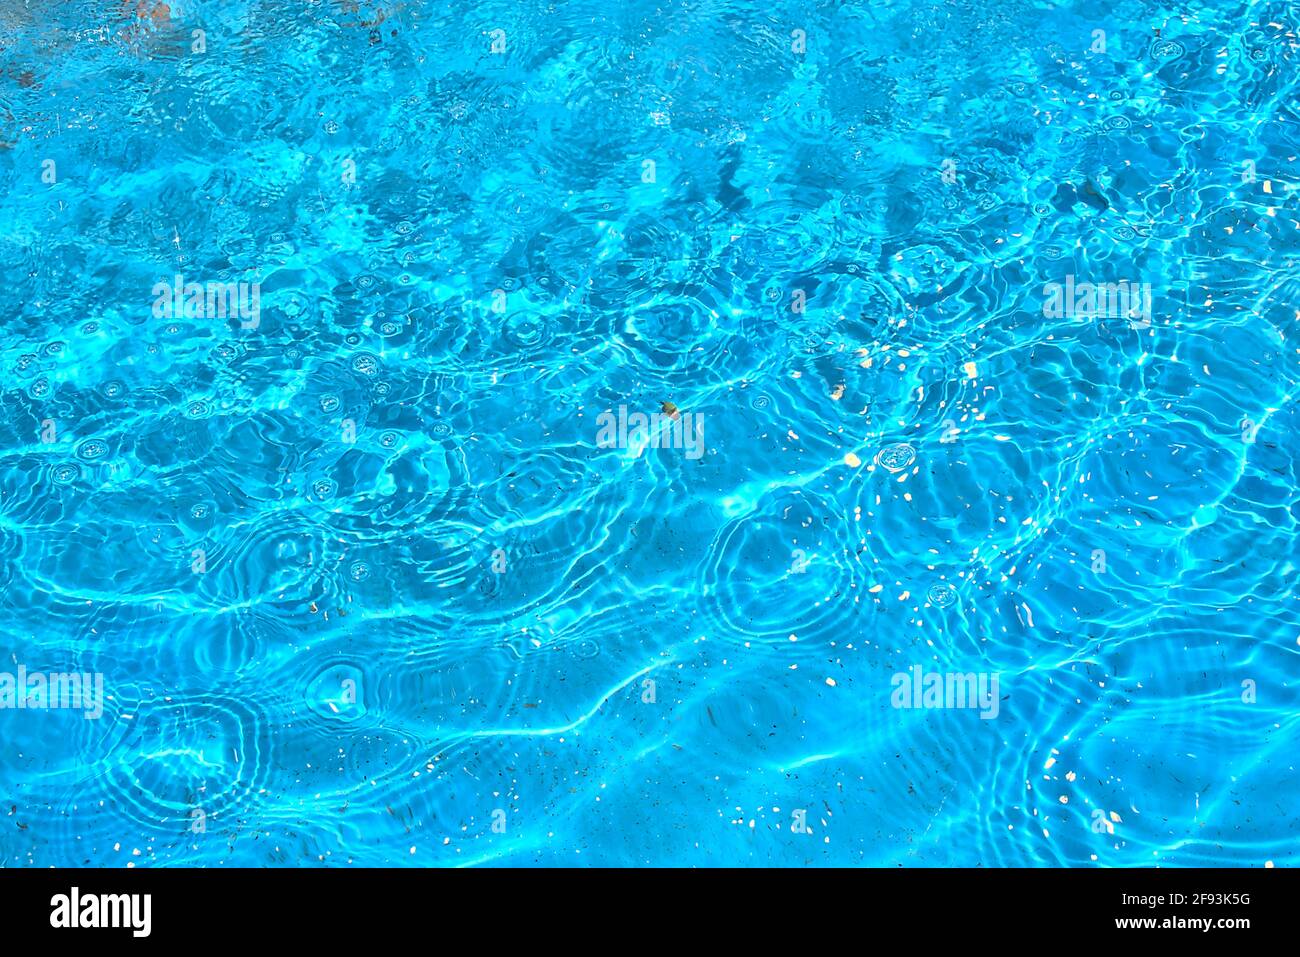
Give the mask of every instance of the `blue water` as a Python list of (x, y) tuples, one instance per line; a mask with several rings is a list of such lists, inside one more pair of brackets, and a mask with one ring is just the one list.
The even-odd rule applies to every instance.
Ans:
[[(784, 2), (403, 2), (9, 2), (0, 9), (0, 407), (0, 671), (100, 675), (102, 714), (14, 691), (0, 702), (0, 863), (7, 865), (754, 865), (1287, 866), (1298, 858), (1297, 739), (1300, 306), (1300, 16), (1294, 3)], [(898, 707), (895, 679), (914, 670), (998, 679), (994, 707)], [(174, 278), (258, 290), (256, 313), (161, 307), (155, 287)], [(1083, 282), (1136, 290), (1128, 307), (1077, 299)]]

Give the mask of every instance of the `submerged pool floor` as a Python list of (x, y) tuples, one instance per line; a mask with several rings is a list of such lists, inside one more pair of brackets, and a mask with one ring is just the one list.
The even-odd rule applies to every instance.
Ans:
[(0, 865), (1287, 866), (1297, 854), (1300, 286), (1300, 53), (1294, 4), (943, 2), (362, 2), (71, 2), (0, 9), (0, 760)]

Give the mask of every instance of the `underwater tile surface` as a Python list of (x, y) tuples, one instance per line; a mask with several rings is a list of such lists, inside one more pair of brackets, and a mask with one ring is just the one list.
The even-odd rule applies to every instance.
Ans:
[(452, 865), (1288, 866), (1300, 836), (1297, 740), (1300, 302), (1300, 9), (1294, 3), (786, 2), (404, 2), (32, 0), (0, 6), (0, 610), (0, 863), (7, 866)]

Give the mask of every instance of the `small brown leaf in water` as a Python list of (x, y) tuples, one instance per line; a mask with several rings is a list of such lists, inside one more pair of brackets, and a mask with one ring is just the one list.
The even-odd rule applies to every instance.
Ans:
[(661, 409), (663, 413), (667, 414), (674, 419), (678, 419), (680, 414), (678, 408), (674, 403), (667, 401), (663, 401), (661, 404)]

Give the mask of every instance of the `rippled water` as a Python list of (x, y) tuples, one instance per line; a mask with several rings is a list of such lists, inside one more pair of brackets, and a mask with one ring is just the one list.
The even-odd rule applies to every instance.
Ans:
[[(1286, 865), (1296, 858), (1297, 600), (1298, 144), (1296, 6), (1288, 3), (1054, 5), (1024, 2), (674, 3), (172, 2), (33, 2), (0, 7), (0, 163), (4, 176), (0, 353), (0, 579), (5, 669), (102, 675), (102, 716), (71, 708), (0, 710), (0, 861), (7, 865), (454, 864)], [(914, 670), (998, 678), (993, 709), (897, 707), (896, 682)], [(258, 283), (246, 316), (159, 308), (156, 285)], [(1076, 297), (1085, 281), (1150, 290), (1150, 307), (1088, 309)]]

